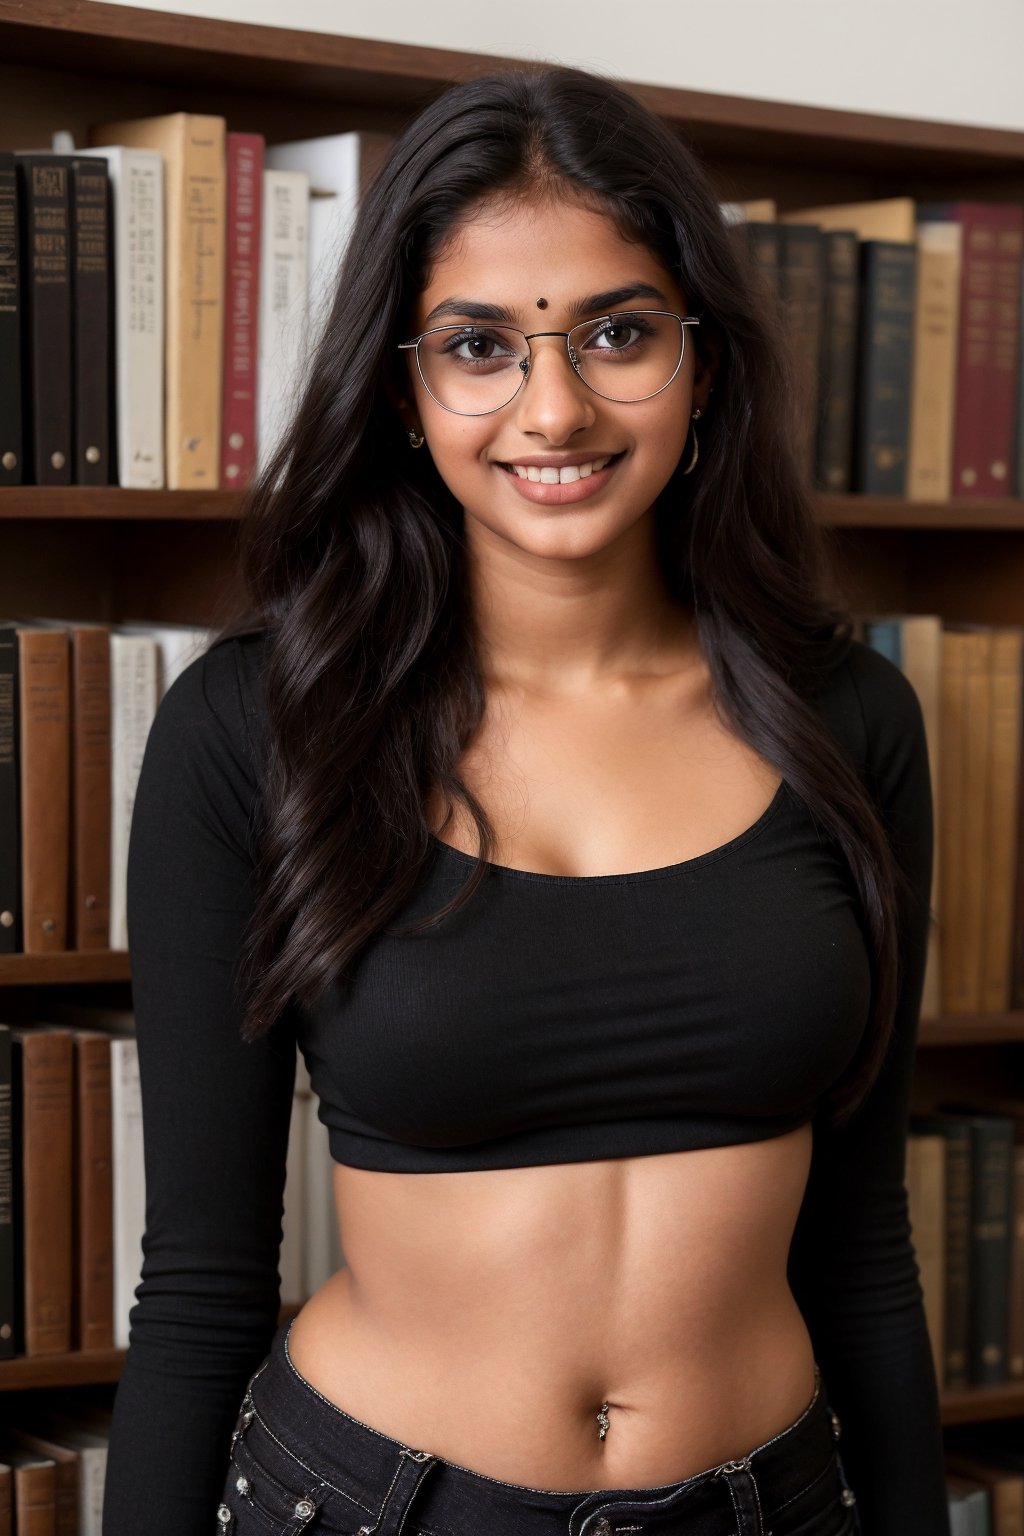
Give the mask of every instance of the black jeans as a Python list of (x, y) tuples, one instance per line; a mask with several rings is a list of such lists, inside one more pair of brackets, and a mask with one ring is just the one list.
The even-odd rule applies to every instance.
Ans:
[(857, 1536), (855, 1497), (846, 1484), (837, 1444), (842, 1428), (827, 1404), (820, 1370), (816, 1367), (812, 1401), (789, 1426), (742, 1457), (669, 1484), (645, 1488), (551, 1491), (507, 1483), (461, 1467), (423, 1449), (409, 1447), (354, 1418), (330, 1402), (297, 1372), (286, 1349), (290, 1322), (279, 1326), (269, 1354), (254, 1374), (243, 1398), (232, 1439), (231, 1462), (216, 1520), (209, 1527), (228, 1536), (288, 1536), (308, 1529), (320, 1536), (627, 1536)]

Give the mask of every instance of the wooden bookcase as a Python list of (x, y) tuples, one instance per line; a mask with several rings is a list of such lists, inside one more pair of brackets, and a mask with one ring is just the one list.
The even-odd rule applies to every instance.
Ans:
[[(269, 142), (361, 127), (394, 130), (450, 83), (517, 61), (127, 8), (85, 0), (0, 0), (0, 148), (48, 148), (52, 131), (63, 127), (82, 137), (90, 121), (183, 110), (223, 114), (232, 128), (264, 132)], [(83, 488), (0, 489), (0, 612), (62, 614), (111, 622), (131, 617), (216, 624), (229, 591), (238, 507), (237, 494)], [(1024, 133), (836, 111), (635, 84), (634, 93), (664, 116), (708, 163), (723, 201), (774, 196), (781, 211), (805, 205), (902, 195), (935, 200), (961, 196), (1024, 201)], [(878, 497), (822, 496), (818, 515), (838, 531), (844, 582), (855, 611), (939, 612), (945, 619), (1024, 624), (1024, 501), (918, 504)], [(1024, 1013), (922, 1021), (914, 1106), (927, 1109), (950, 1090), (1024, 1094)], [(45, 1016), (47, 1002), (73, 988), (86, 999), (130, 1005), (129, 957), (111, 952), (0, 958), (0, 1005), (8, 1022)], [(116, 1381), (124, 1355), (114, 1352), (0, 1362), (0, 1393)], [(948, 1425), (1024, 1415), (1023, 1383), (943, 1394), (943, 1419)]]

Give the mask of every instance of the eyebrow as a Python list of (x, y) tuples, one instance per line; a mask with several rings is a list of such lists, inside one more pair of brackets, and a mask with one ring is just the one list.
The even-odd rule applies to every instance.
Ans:
[[(669, 300), (659, 289), (645, 282), (632, 282), (621, 287), (581, 298), (569, 306), (569, 317), (574, 318), (610, 311), (618, 305), (640, 298), (654, 301), (664, 307), (669, 307)], [(508, 307), (482, 303), (451, 296), (443, 300), (430, 311), (425, 320), (425, 328), (443, 316), (464, 318), (473, 321), (505, 323), (514, 326), (518, 323), (516, 315)]]

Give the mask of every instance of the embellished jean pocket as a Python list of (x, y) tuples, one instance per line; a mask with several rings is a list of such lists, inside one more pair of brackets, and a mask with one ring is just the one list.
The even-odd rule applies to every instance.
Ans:
[(372, 1518), (371, 1512), (342, 1490), (324, 1481), (302, 1458), (277, 1441), (252, 1408), (243, 1404), (234, 1433), (227, 1478), (212, 1527), (223, 1536), (295, 1536), (314, 1527), (318, 1536), (349, 1536)]
[(805, 1486), (799, 1493), (766, 1515), (765, 1527), (770, 1536), (854, 1536), (856, 1528), (855, 1498), (841, 1474), (837, 1447), (834, 1448), (826, 1464)]

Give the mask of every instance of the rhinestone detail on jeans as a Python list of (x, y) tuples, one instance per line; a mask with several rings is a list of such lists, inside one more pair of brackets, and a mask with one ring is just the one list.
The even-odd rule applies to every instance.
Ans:
[(316, 1507), (313, 1501), (309, 1498), (303, 1497), (296, 1503), (294, 1512), (296, 1516), (305, 1519), (310, 1517), (315, 1511)]
[(232, 1521), (232, 1513), (226, 1504), (222, 1503), (218, 1506), (217, 1514), (217, 1518), (221, 1525), (225, 1527)]

